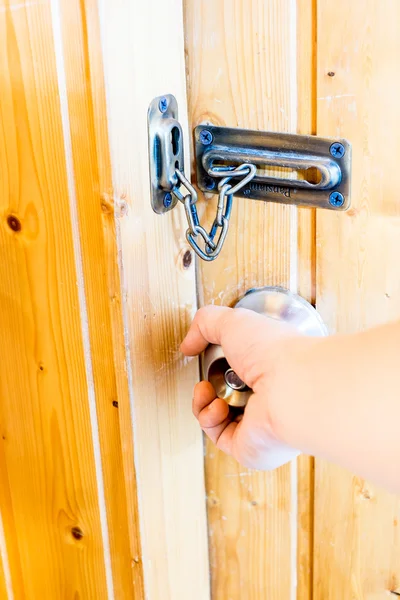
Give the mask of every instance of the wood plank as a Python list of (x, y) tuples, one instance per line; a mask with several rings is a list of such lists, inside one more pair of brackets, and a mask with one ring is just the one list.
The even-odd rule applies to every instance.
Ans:
[(5, 581), (4, 574), (2, 567), (0, 567), (0, 596), (1, 600), (8, 600), (9, 597), (8, 594)]
[(9, 579), (9, 571), (8, 556), (6, 544), (4, 536), (4, 529), (1, 514), (0, 516), (0, 599), (3, 600), (9, 600), (9, 599), (13, 592), (12, 591), (11, 583), (7, 578)]
[[(18, 541), (11, 494), (10, 485), (7, 473), (7, 465), (5, 451), (5, 443), (6, 441), (4, 433), (2, 433), (0, 447), (0, 472), (2, 476), (0, 488), (0, 504), (2, 513), (3, 543), (4, 547), (2, 551), (6, 556), (1, 560), (5, 571), (6, 569), (6, 560), (8, 563), (8, 587), (10, 587), (14, 598), (18, 599), (24, 597), (24, 586)], [(3, 395), (1, 398), (3, 402)]]
[[(356, 2), (319, 0), (318, 5), (317, 126), (319, 135), (345, 136), (353, 143), (353, 180), (352, 207), (345, 216), (318, 212), (317, 223), (317, 290), (318, 308), (333, 331), (350, 332), (400, 317), (400, 281), (398, 267), (400, 248), (400, 204), (397, 192), (397, 160), (400, 153), (400, 113), (398, 109), (399, 80), (396, 76), (400, 54), (398, 27), (400, 20), (400, 4), (395, 0)], [(318, 600), (343, 599), (383, 600), (400, 585), (400, 539), (399, 532), (400, 500), (376, 488), (368, 482), (318, 460), (316, 466), (314, 598)], [(346, 15), (338, 24), (338, 15)]]
[(108, 594), (97, 484), (98, 470), (94, 453), (81, 321), (80, 284), (77, 279), (62, 126), (52, 28), (52, 16), (49, 3), (19, 3), (0, 0), (0, 68), (1, 86), (0, 109), (2, 134), (0, 138), (0, 213), (1, 217), (0, 240), (2, 259), (0, 263), (0, 406), (1, 440), (0, 500), (15, 598), (106, 598)]
[(192, 387), (198, 378), (198, 360), (185, 361), (179, 351), (179, 345), (189, 325), (196, 306), (194, 262), (185, 270), (182, 259), (187, 251), (184, 216), (179, 205), (172, 213), (162, 217), (153, 213), (150, 203), (147, 127), (147, 109), (153, 97), (171, 92), (178, 98), (181, 120), (186, 133), (187, 127), (182, 8), (180, 0), (121, 1), (101, 0), (99, 4), (106, 87), (114, 189), (114, 198), (127, 204), (118, 221), (122, 272), (124, 322), (129, 343), (128, 367), (132, 383), (131, 392), (135, 432), (135, 446), (146, 593), (149, 599), (176, 600), (190, 598), (204, 600), (209, 596), (207, 542), (204, 497), (203, 451), (201, 434), (191, 414)]
[[(316, 134), (316, 89), (315, 85), (316, 71), (316, 0), (298, 0), (297, 21), (297, 84), (298, 88), (297, 103), (297, 132), (301, 134)], [(310, 302), (315, 304), (316, 252), (316, 214), (315, 209), (299, 208), (298, 213), (298, 293)]]
[(81, 238), (82, 262), (86, 292), (94, 387), (95, 388), (109, 533), (110, 551), (115, 593), (118, 598), (140, 598), (144, 596), (135, 467), (134, 463), (132, 427), (127, 373), (124, 367), (126, 360), (124, 347), (121, 296), (116, 239), (115, 212), (109, 151), (101, 45), (97, 1), (83, 3), (78, 0), (62, 0), (60, 4), (60, 25), (62, 29), (65, 71), (66, 99), (69, 119), (67, 135), (71, 135), (71, 165), (75, 174), (77, 211)]
[[(268, 130), (296, 131), (297, 86), (296, 79), (296, 2), (264, 0), (226, 2), (219, 0), (212, 3), (199, 0), (186, 0), (186, 45), (190, 118), (192, 126), (208, 122), (221, 125)], [(296, 465), (288, 465), (271, 474), (246, 470), (207, 443), (206, 448), (206, 480), (208, 507), (212, 595), (217, 600), (278, 599), (294, 597), (296, 590)], [(288, 287), (295, 285), (297, 277), (297, 211), (287, 207), (236, 199), (228, 238), (221, 256), (212, 264), (201, 265), (199, 294), (202, 304), (212, 303), (230, 305), (250, 287), (277, 284)], [(215, 196), (204, 198), (202, 218), (211, 223), (216, 202)]]
[[(316, 72), (315, 68), (316, 48), (316, 0), (299, 0), (297, 4), (297, 82), (298, 90), (297, 113), (297, 132), (303, 134), (316, 134), (316, 95), (315, 82)], [(314, 516), (314, 458), (302, 454), (298, 459), (298, 527), (297, 550), (297, 600), (312, 600), (313, 586), (313, 550)], [(298, 293), (310, 302), (315, 304), (316, 282), (316, 211), (312, 209), (299, 208), (298, 216)]]

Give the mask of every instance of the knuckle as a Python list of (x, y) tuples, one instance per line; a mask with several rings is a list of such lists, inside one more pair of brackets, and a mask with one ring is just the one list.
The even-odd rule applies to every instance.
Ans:
[(206, 306), (199, 308), (195, 316), (195, 320), (198, 324), (202, 324), (207, 323), (210, 313), (213, 309), (213, 306)]

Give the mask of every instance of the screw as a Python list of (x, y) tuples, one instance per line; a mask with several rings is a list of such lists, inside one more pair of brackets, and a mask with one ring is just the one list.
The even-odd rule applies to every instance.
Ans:
[(212, 134), (209, 130), (205, 129), (200, 132), (200, 137), (199, 135), (200, 140), (203, 145), (210, 145), (212, 142), (213, 138)]
[(337, 192), (332, 192), (329, 197), (329, 202), (332, 206), (336, 207), (340, 207), (343, 206), (344, 202), (344, 197), (341, 193), (336, 191)]
[(166, 97), (162, 97), (159, 102), (159, 109), (161, 113), (165, 113), (167, 111), (168, 105), (168, 101)]
[(211, 177), (207, 176), (204, 180), (204, 185), (207, 190), (211, 190), (214, 189), (215, 185), (215, 182)]
[(172, 194), (169, 192), (168, 192), (164, 194), (163, 203), (163, 204), (165, 208), (169, 208), (171, 206), (172, 202)]
[(342, 143), (337, 142), (333, 143), (330, 147), (330, 151), (331, 155), (337, 158), (341, 158), (344, 156), (345, 152), (345, 148)]

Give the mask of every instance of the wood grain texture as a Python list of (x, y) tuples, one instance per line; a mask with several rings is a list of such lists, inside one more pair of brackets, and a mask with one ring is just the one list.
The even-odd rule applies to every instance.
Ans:
[[(316, 48), (316, 0), (298, 0), (297, 5), (297, 132), (303, 134), (316, 134), (316, 96), (315, 82), (316, 72), (315, 68)], [(312, 600), (313, 589), (313, 545), (314, 523), (314, 458), (303, 455), (298, 458), (298, 527), (297, 550), (297, 600)], [(314, 209), (298, 208), (298, 273), (297, 292), (314, 305), (316, 290), (316, 213)]]
[[(400, 282), (398, 264), (400, 249), (400, 204), (397, 191), (398, 157), (400, 153), (400, 114), (398, 102), (400, 84), (397, 76), (400, 53), (398, 26), (400, 19), (400, 4), (395, 0), (354, 2), (318, 0), (317, 134), (347, 137), (353, 144), (352, 208), (344, 215), (317, 213), (317, 290), (318, 308), (332, 331), (350, 332), (400, 317)], [(318, 460), (316, 466), (314, 600), (382, 600), (391, 597), (390, 592), (400, 586), (400, 538), (399, 531), (400, 503), (399, 499), (375, 488), (369, 483)], [(339, 27), (332, 26), (340, 14), (346, 14)]]
[(48, 2), (32, 3), (4, 2), (0, 1), (0, 75), (1, 81), (0, 112), (0, 242), (2, 259), (0, 263), (0, 421), (1, 425), (0, 478), (0, 501), (15, 598), (108, 598), (90, 413), (70, 209), (50, 6)]
[[(185, 23), (190, 126), (206, 123), (276, 131), (296, 131), (297, 91), (296, 66), (296, 3), (288, 1), (229, 1), (203, 2), (199, 0), (185, 0)], [(296, 491), (291, 484), (291, 469), (296, 469), (296, 465), (288, 465), (273, 473), (263, 473), (247, 470), (215, 449), (212, 443), (206, 443), (206, 480), (208, 507), (212, 597), (217, 600), (280, 599), (294, 597), (296, 593), (296, 506)], [(200, 302), (230, 305), (250, 287), (278, 284), (289, 288), (297, 278), (297, 250), (296, 209), (236, 198), (228, 238), (222, 253), (215, 263), (201, 265), (199, 284)], [(202, 219), (211, 224), (216, 204), (215, 196), (207, 196), (202, 203)]]
[(108, 139), (98, 8), (97, 1), (62, 0), (60, 4), (69, 121), (72, 154), (70, 158), (75, 176), (76, 199), (82, 252), (82, 261), (86, 292), (93, 375), (98, 418), (112, 567), (116, 598), (144, 598), (135, 467), (134, 463), (132, 426), (124, 344), (120, 286), (116, 240), (115, 211), (121, 208), (114, 206)]
[(6, 544), (4, 536), (4, 531), (3, 524), (1, 518), (0, 525), (0, 600), (8, 600), (12, 595), (12, 591), (9, 580), (10, 578), (9, 573), (8, 554)]
[(8, 600), (8, 595), (5, 578), (4, 573), (4, 571), (1, 564), (0, 569), (0, 599), (3, 600)]
[(182, 9), (180, 0), (123, 1), (101, 0), (99, 4), (107, 99), (114, 191), (114, 200), (127, 209), (119, 212), (117, 230), (119, 239), (122, 274), (124, 322), (129, 349), (128, 366), (131, 379), (131, 395), (135, 432), (135, 457), (137, 470), (146, 596), (152, 600), (203, 600), (209, 597), (208, 567), (202, 436), (191, 412), (192, 387), (198, 378), (198, 360), (185, 361), (178, 348), (188, 328), (196, 306), (194, 260), (188, 269), (184, 268), (182, 258), (187, 249), (184, 216), (180, 206), (167, 216), (153, 214), (150, 202), (147, 109), (154, 97), (168, 93), (174, 94), (178, 100), (183, 128), (187, 132)]

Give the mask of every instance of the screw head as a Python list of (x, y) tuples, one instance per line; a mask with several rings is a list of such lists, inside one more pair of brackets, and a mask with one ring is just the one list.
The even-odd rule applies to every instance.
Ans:
[(332, 156), (336, 158), (340, 158), (344, 156), (345, 152), (345, 147), (339, 142), (334, 142), (330, 147), (330, 152)]
[(215, 186), (215, 182), (212, 177), (207, 176), (204, 180), (204, 185), (207, 190), (213, 190)]
[(341, 193), (336, 191), (337, 192), (332, 192), (329, 197), (329, 202), (332, 206), (336, 207), (340, 207), (343, 206), (344, 202), (344, 197)]
[(172, 199), (172, 194), (169, 192), (168, 192), (164, 194), (163, 203), (163, 204), (165, 208), (169, 208), (172, 204), (173, 198)]
[(204, 129), (202, 130), (201, 131), (199, 137), (200, 140), (203, 145), (210, 145), (212, 142), (213, 138), (212, 134), (209, 130), (205, 129)]
[(159, 102), (159, 109), (161, 113), (165, 113), (167, 111), (168, 105), (168, 101), (166, 97), (162, 97)]

